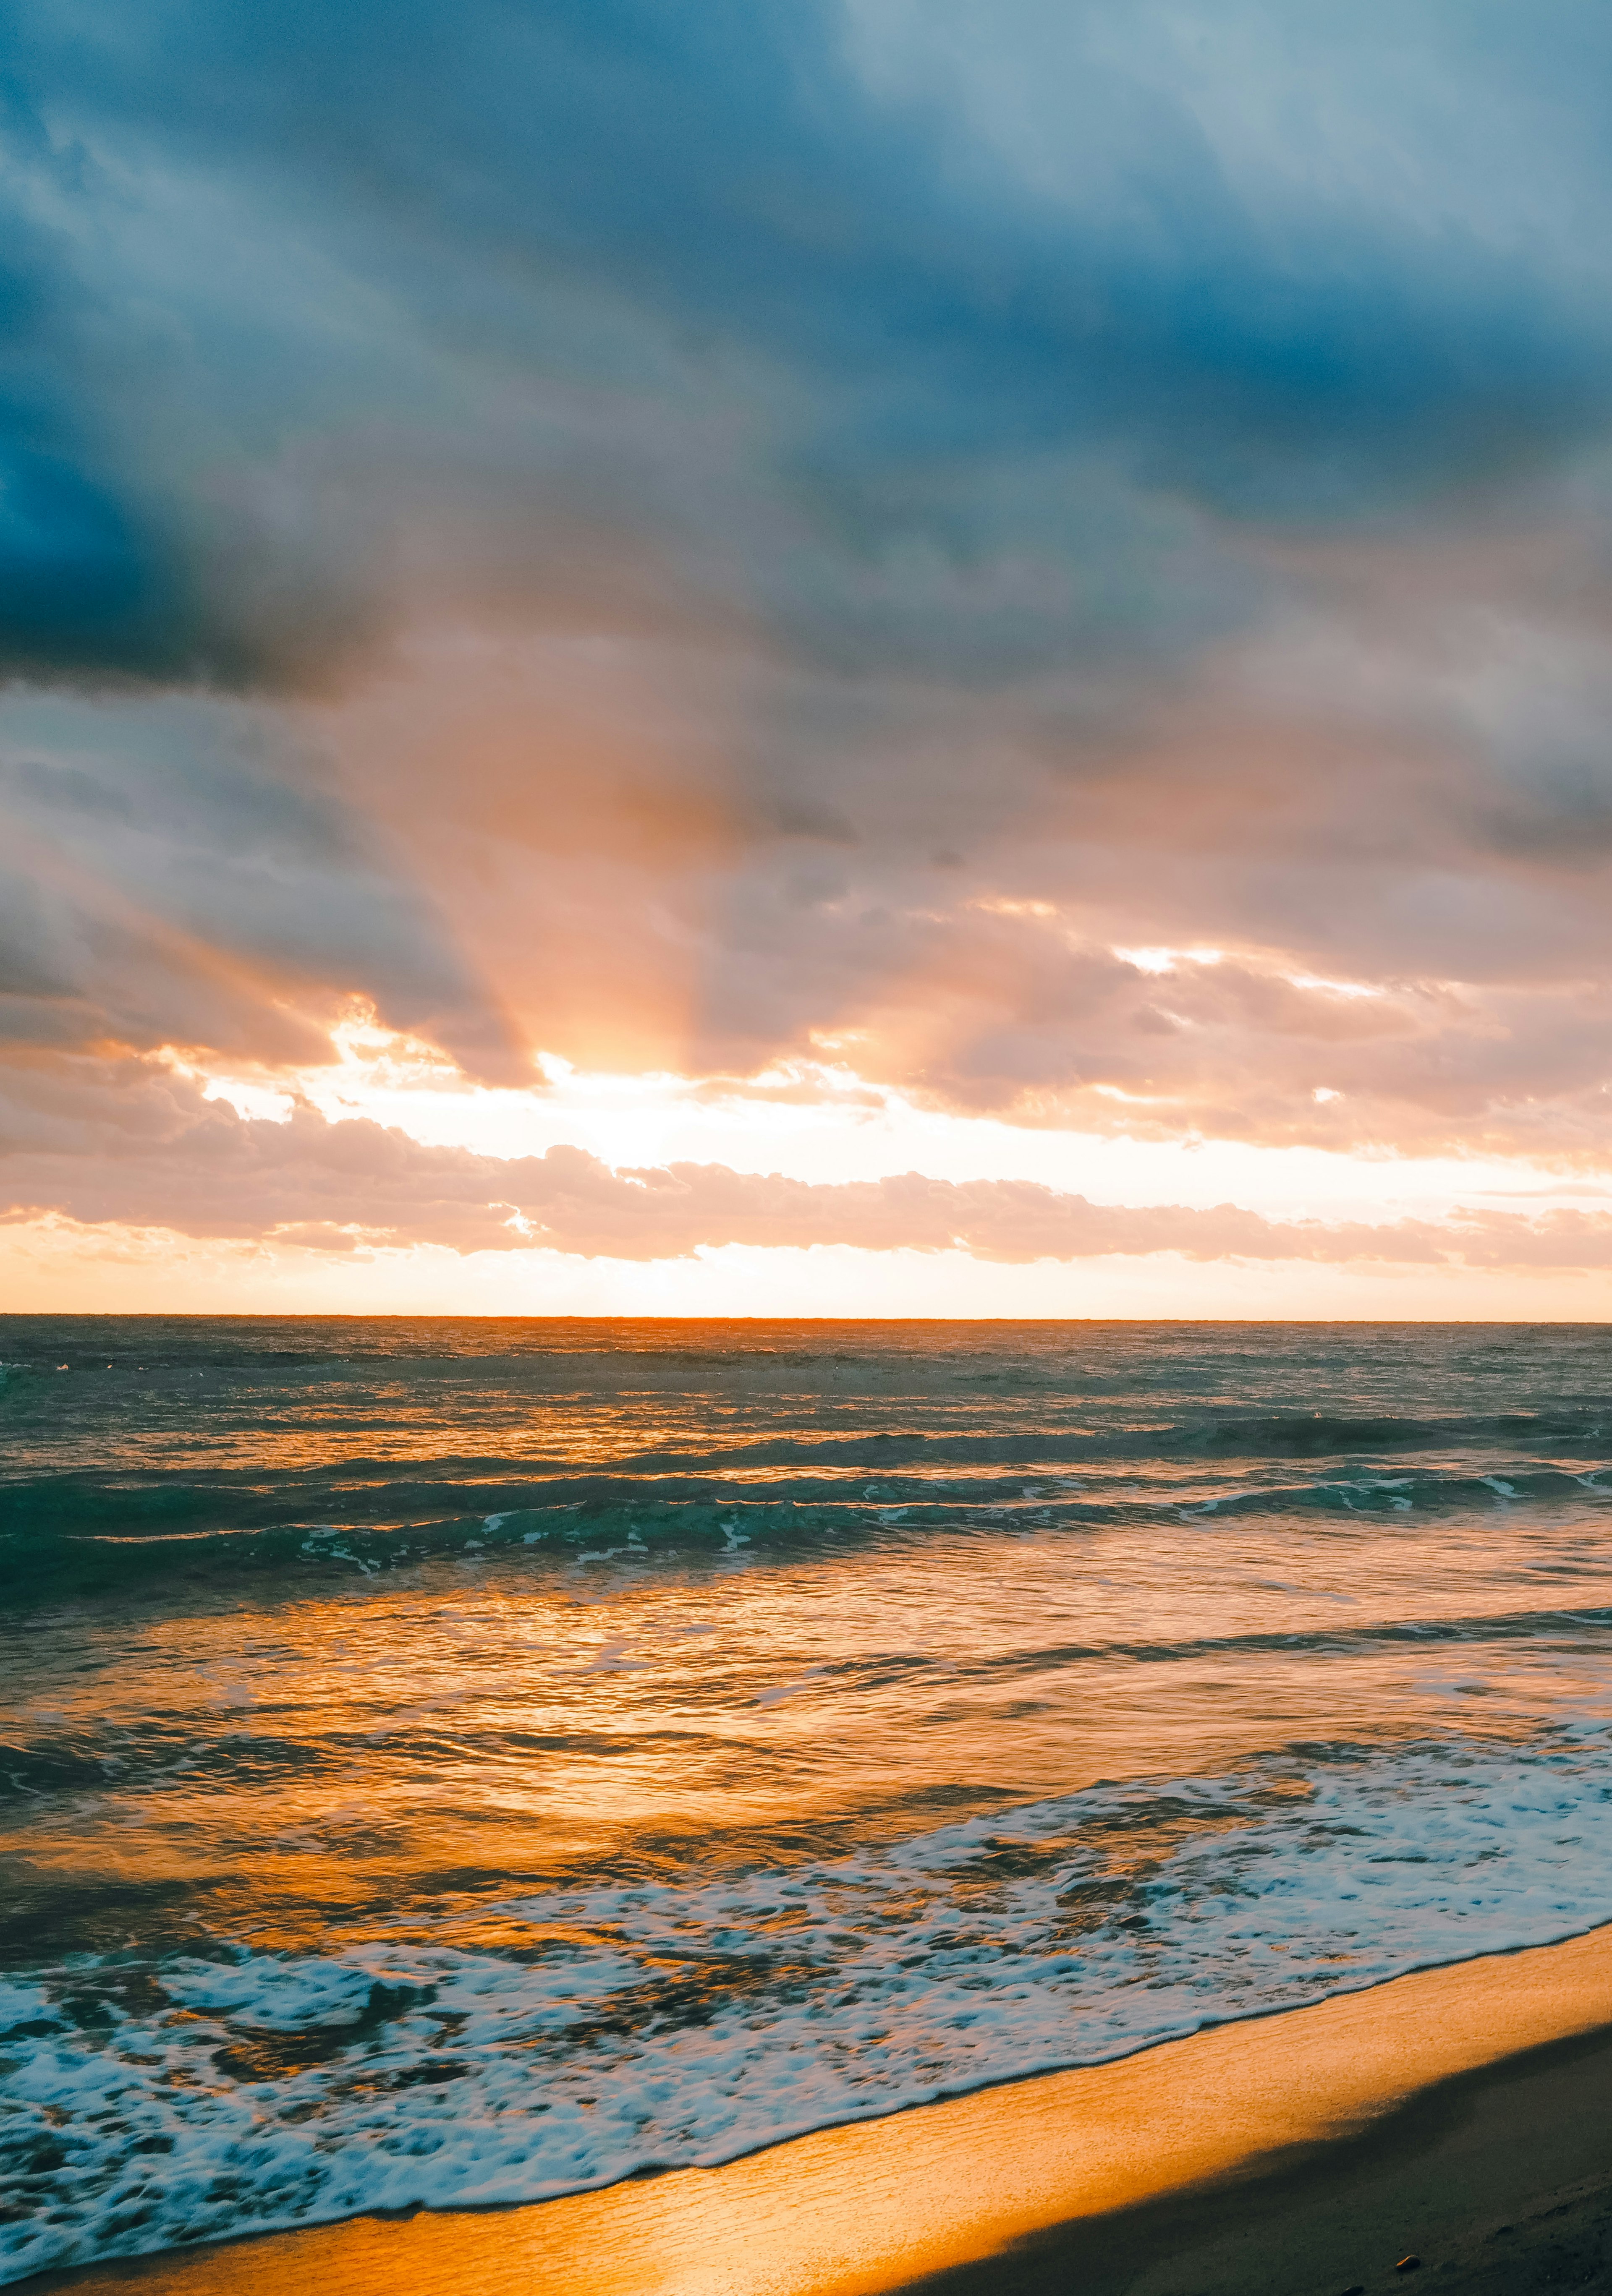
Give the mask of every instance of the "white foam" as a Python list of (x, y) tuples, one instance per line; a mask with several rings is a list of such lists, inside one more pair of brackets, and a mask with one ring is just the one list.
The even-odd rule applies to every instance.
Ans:
[(361, 2020), (375, 1980), (365, 1968), (341, 1962), (273, 1960), (256, 1957), (239, 1964), (185, 1960), (163, 1967), (160, 1979), (161, 1989), (178, 2005), (266, 2031), (299, 2031), (318, 2027), (356, 2024)]

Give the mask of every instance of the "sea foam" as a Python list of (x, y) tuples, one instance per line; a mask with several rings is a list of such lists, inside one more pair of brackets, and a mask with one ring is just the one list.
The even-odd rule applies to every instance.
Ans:
[(577, 1889), (506, 1901), (498, 1950), (473, 1950), (419, 1926), (326, 1958), (229, 1951), (160, 1960), (86, 1956), (6, 1982), (0, 1995), (9, 2101), (5, 2141), (21, 2213), (0, 2230), (5, 2275), (378, 2209), (522, 2202), (598, 2185), (649, 2167), (716, 2163), (791, 2135), (1056, 2066), (1099, 2062), (1215, 2021), (1296, 2005), (1423, 1965), (1560, 1938), (1596, 1925), (1612, 1900), (1608, 1729), (1559, 1726), (1522, 1747), (1478, 1739), (1383, 1748), (1311, 1747), (1216, 1777), (1134, 1781), (998, 1811), (835, 1862), (692, 1878), (680, 1886)]

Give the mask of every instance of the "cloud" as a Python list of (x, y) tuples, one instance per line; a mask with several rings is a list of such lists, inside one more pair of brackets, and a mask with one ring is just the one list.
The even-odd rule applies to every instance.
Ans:
[[(487, 577), (546, 587), (581, 525), (604, 544), (654, 537), (796, 648), (954, 676), (1197, 636), (1238, 603), (1172, 568), (1171, 521), (1143, 498), (1174, 494), (1231, 517), (1345, 521), (1530, 468), (1605, 430), (1612, 357), (1594, 238), (1608, 203), (1594, 160), (1544, 110), (1587, 129), (1607, 29), (1575, 6), (1552, 43), (1435, 10), (1419, 61), (1453, 95), (1419, 122), (1422, 214), (1383, 204), (1368, 178), (1316, 168), (1271, 123), (1333, 57), (1324, 26), (1295, 35), (1285, 12), (1243, 11), (1242, 38), (1270, 33), (1263, 141), (1227, 137), (1223, 118), (1236, 48), (1216, 63), (1154, 10), (1017, 10), (1014, 89), (1040, 168), (929, 75), (859, 70), (856, 23), (824, 0), (687, 7), (668, 0), (341, 6), (313, 19), (227, 0), (22, 4), (13, 13), (12, 187), (19, 237), (14, 559), (13, 668), (274, 682), (318, 675), (388, 614), (399, 537), (444, 518)], [(1528, 234), (1495, 229), (1493, 179), (1470, 165), (1459, 96), (1490, 94), (1496, 47), (1541, 83), (1539, 117), (1502, 160), (1520, 199), (1541, 169), (1563, 193)], [(1358, 22), (1352, 74), (1336, 77), (1331, 144), (1376, 143), (1395, 76)], [(722, 456), (700, 439), (700, 400), (747, 414)], [(694, 443), (719, 481), (702, 505), (671, 468)]]
[(996, 14), (930, 0), (591, 0), (284, 10), (224, 0), (18, 0), (11, 17), (0, 381), (0, 1038), (61, 1054), (167, 1046), (268, 1066), (318, 1061), (351, 1000), (506, 1079), (541, 1045), (579, 1062), (736, 1073), (823, 1049), (924, 1102), (1027, 1120), (1361, 1145), (1607, 1152), (1612, 778), (1606, 746), (1612, 197), (1600, 105), (1612, 30), (1586, 0), (1526, 27), (1492, 0), (1329, 16), (1248, 0), (1209, 9), (1006, 2)]
[(1612, 1266), (1612, 1217), (1559, 1209), (1533, 1218), (1509, 1212), (1460, 1211), (1450, 1221), (1403, 1220), (1382, 1224), (1271, 1220), (1238, 1207), (1118, 1207), (1020, 1180), (939, 1181), (915, 1172), (870, 1182), (818, 1184), (692, 1162), (615, 1169), (575, 1146), (508, 1160), (419, 1143), (402, 1130), (357, 1119), (331, 1121), (304, 1103), (283, 1121), (244, 1118), (180, 1078), (127, 1064), (12, 1070), (0, 1142), (0, 1218), (56, 1216), (76, 1222), (334, 1251), (432, 1244), (461, 1252), (533, 1249), (646, 1263), (731, 1244), (965, 1253), (999, 1264), (1172, 1253), (1190, 1259), (1553, 1268)]
[(72, 696), (0, 698), (0, 810), (8, 829), (8, 865), (0, 863), (0, 1030), (12, 1041), (50, 1046), (205, 1046), (256, 1060), (313, 1061), (330, 1056), (326, 1025), (348, 996), (365, 996), (397, 1027), (431, 1029), (473, 1070), (508, 1066), (509, 1041), (494, 998), (468, 973), (427, 899), (390, 869), (383, 842), (342, 804), (317, 751), (285, 726), (216, 699), (159, 698), (114, 709)]

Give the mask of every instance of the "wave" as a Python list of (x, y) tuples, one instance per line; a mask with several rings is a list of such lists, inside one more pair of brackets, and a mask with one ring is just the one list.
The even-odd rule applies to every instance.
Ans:
[(1432, 1449), (1496, 1443), (1536, 1450), (1560, 1443), (1600, 1443), (1612, 1436), (1612, 1414), (1602, 1402), (1576, 1407), (1421, 1417), (1379, 1414), (1361, 1415), (1325, 1413), (1218, 1414), (1205, 1422), (1157, 1430), (1160, 1451), (1188, 1451), (1221, 1457), (1298, 1457), (1374, 1456), (1411, 1449)]
[(553, 1555), (584, 1562), (645, 1555), (731, 1554), (759, 1546), (793, 1546), (866, 1528), (855, 1508), (646, 1498), (606, 1504), (513, 1506), (506, 1512), (383, 1525), (297, 1520), (260, 1528), (214, 1529), (125, 1525), (119, 1509), (116, 1529), (28, 1525), (0, 1529), (0, 1560), (12, 1603), (33, 1605), (146, 1588), (171, 1595), (250, 1583), (261, 1591), (279, 1581), (293, 1591), (334, 1578), (374, 1578), (442, 1560), (525, 1554), (535, 1562)]
[(753, 1484), (668, 1473), (639, 1481), (616, 1472), (465, 1478), (448, 1461), (437, 1476), (370, 1461), (348, 1463), (337, 1474), (32, 1478), (0, 1490), (0, 1565), (13, 1604), (39, 1604), (144, 1588), (175, 1593), (239, 1584), (373, 1578), (449, 1558), (547, 1557), (582, 1562), (818, 1551), (842, 1541), (1039, 1534), (1174, 1521), (1203, 1529), (1252, 1517), (1375, 1516), (1382, 1519), (1503, 1510), (1542, 1502), (1588, 1511), (1612, 1500), (1612, 1467), (1567, 1467), (1506, 1459), (1482, 1473), (1459, 1465), (1389, 1474), (1345, 1473), (1315, 1481), (1275, 1480), (1205, 1484), (1170, 1477), (1082, 1480), (1067, 1460), (1033, 1480), (904, 1474), (892, 1464), (875, 1483), (798, 1476)]
[(1612, 1898), (1612, 1834), (1596, 1823), (1607, 1794), (1608, 1730), (1583, 1725), (1512, 1746), (1485, 1741), (1294, 1747), (1220, 1776), (1137, 1780), (987, 1813), (829, 1862), (691, 1875), (673, 1885), (597, 1875), (481, 1908), (482, 1943), (445, 1922), (323, 1956), (199, 1941), (173, 1953), (83, 1955), (0, 1979), (0, 2045), (28, 2069), (5, 2137), (12, 2201), (0, 2234), (0, 2276), (383, 2209), (525, 2202), (602, 2185), (653, 2167), (712, 2166), (766, 2143), (1060, 2066), (1103, 2062), (1213, 2023), (1307, 2003), (1433, 1964), (1559, 1939), (1598, 1925)]

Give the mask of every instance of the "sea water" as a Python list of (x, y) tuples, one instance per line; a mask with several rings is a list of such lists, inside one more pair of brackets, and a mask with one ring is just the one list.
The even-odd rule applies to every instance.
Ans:
[(1410, 1968), (1561, 1938), (1612, 1918), (1612, 1332), (1589, 1327), (886, 1324), (0, 1317), (1, 1730), (0, 2276), (384, 2208), (535, 2201), (660, 2166), (717, 2162), (783, 2137), (1372, 1984)]

